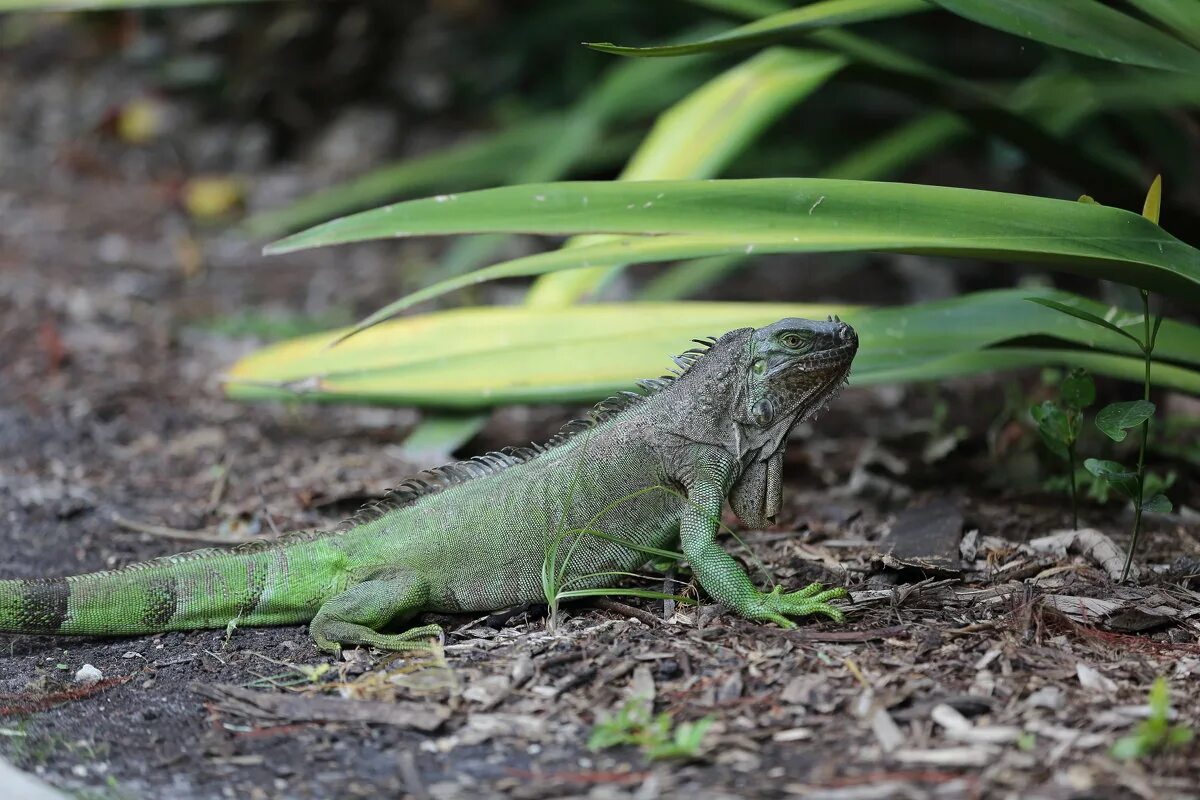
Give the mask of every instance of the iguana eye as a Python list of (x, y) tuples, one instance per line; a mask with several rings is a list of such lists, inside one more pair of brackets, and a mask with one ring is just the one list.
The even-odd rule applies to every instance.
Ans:
[(780, 341), (784, 346), (790, 349), (799, 349), (807, 343), (808, 337), (796, 332), (791, 332), (781, 336)]
[(759, 376), (763, 375), (766, 370), (766, 361), (763, 359), (757, 359), (752, 364), (752, 371), (754, 375)]

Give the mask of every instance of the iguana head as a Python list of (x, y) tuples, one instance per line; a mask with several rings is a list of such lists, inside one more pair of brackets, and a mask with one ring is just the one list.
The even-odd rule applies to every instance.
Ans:
[(827, 405), (846, 382), (858, 345), (857, 335), (852, 327), (831, 316), (827, 321), (814, 321), (797, 318), (785, 319), (752, 332), (746, 342), (744, 356), (744, 383), (734, 418), (741, 431), (738, 456), (743, 464), (742, 475), (730, 494), (730, 504), (741, 520), (748, 525), (762, 527), (772, 522), (780, 503), (783, 446), (791, 429)]

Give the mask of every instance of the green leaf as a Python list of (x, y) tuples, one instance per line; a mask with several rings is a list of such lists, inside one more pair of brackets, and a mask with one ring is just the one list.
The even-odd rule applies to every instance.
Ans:
[(1143, 216), (1158, 225), (1160, 215), (1162, 188), (1162, 179), (1161, 175), (1156, 175), (1148, 191), (1144, 202), (1142, 214)]
[(1182, 725), (1175, 725), (1170, 728), (1167, 734), (1166, 743), (1167, 747), (1179, 747), (1190, 743), (1194, 737), (1194, 732), (1189, 728)]
[[(845, 65), (844, 57), (822, 52), (774, 48), (754, 56), (713, 78), (662, 114), (620, 175), (620, 181), (645, 181), (661, 179), (707, 178), (718, 173), (784, 112), (817, 89)], [(605, 266), (537, 281), (525, 299), (527, 303), (540, 306), (554, 306), (574, 303), (614, 275), (624, 261)], [(575, 237), (564, 246), (568, 249), (606, 241), (600, 237)]]
[(580, 182), (507, 187), (395, 204), (321, 225), (270, 246), (267, 252), (282, 253), (324, 245), (407, 236), (489, 232), (655, 234), (646, 238), (599, 245), (601, 252), (572, 248), (523, 260), (521, 271), (492, 268), (438, 284), (390, 306), (389, 314), (488, 277), (540, 274), (560, 269), (609, 264), (745, 252), (890, 251), (1046, 262), (1072, 272), (1114, 280), (1200, 302), (1200, 252), (1175, 238), (1141, 216), (1113, 208), (1042, 198), (935, 186), (784, 177), (778, 179), (694, 181)]
[(1149, 748), (1144, 737), (1133, 735), (1119, 738), (1113, 745), (1110, 751), (1113, 758), (1120, 760), (1132, 760), (1141, 758), (1149, 753)]
[(1045, 298), (1029, 297), (1030, 301), (1058, 311), (1112, 331), (1128, 338), (1140, 346), (1140, 340), (1131, 334), (1096, 314), (1072, 305)]
[(1121, 464), (1115, 461), (1090, 458), (1085, 460), (1084, 466), (1087, 471), (1095, 477), (1104, 480), (1114, 489), (1127, 498), (1131, 499), (1136, 497), (1138, 482), (1136, 473), (1128, 470)]
[(1076, 368), (1071, 370), (1063, 380), (1060, 391), (1063, 402), (1067, 407), (1078, 411), (1088, 407), (1095, 401), (1095, 383), (1089, 374), (1084, 370)]
[(970, 131), (968, 125), (960, 118), (948, 112), (933, 112), (913, 119), (888, 131), (878, 139), (857, 151), (828, 166), (822, 173), (823, 177), (846, 179), (869, 180), (887, 177), (909, 166), (920, 157)]
[(1155, 678), (1148, 694), (1149, 718), (1154, 719), (1168, 720), (1170, 711), (1170, 692), (1169, 685), (1166, 679), (1160, 675)]
[(1126, 0), (1132, 5), (1172, 30), (1182, 39), (1195, 47), (1200, 48), (1200, 3), (1192, 2), (1188, 0)]
[(1172, 504), (1166, 496), (1160, 493), (1153, 496), (1147, 500), (1142, 505), (1143, 511), (1153, 513), (1166, 514), (1171, 512), (1173, 508)]
[(1200, 75), (1200, 52), (1136, 18), (1094, 0), (932, 0), (945, 9), (978, 23), (1059, 48), (1119, 63)]
[(795, 9), (779, 12), (713, 37), (692, 43), (649, 47), (620, 46), (607, 42), (584, 43), (590, 48), (615, 55), (646, 57), (669, 57), (696, 53), (748, 48), (791, 39), (802, 33), (818, 29), (905, 15), (928, 10), (930, 6), (923, 0), (821, 0)]
[(1074, 440), (1067, 417), (1063, 412), (1053, 401), (1047, 400), (1030, 408), (1030, 414), (1037, 425), (1038, 432), (1047, 448), (1058, 457), (1065, 460), (1069, 457), (1069, 446)]
[(1128, 430), (1142, 424), (1155, 413), (1155, 404), (1144, 400), (1136, 400), (1114, 403), (1109, 405), (1099, 411), (1095, 419), (1095, 426), (1114, 441), (1120, 442), (1126, 438)]
[[(1123, 338), (1025, 301), (1028, 290), (999, 290), (911, 306), (877, 309), (824, 305), (686, 302), (601, 304), (543, 310), (519, 306), (464, 308), (396, 319), (330, 348), (342, 330), (276, 344), (242, 359), (228, 375), (227, 393), (241, 399), (303, 398), (316, 401), (371, 402), (474, 410), (511, 402), (587, 402), (633, 386), (636, 380), (662, 374), (670, 355), (688, 348), (693, 337), (766, 324), (791, 315), (819, 319), (836, 312), (856, 327), (861, 344), (851, 380), (857, 385), (929, 380), (1030, 366), (1067, 364), (1141, 383), (1144, 370), (1142, 357), (1068, 348), (1077, 345), (1133, 350)], [(1163, 325), (1161, 349), (1165, 356), (1200, 363), (1200, 328), (1169, 321)], [(1154, 384), (1200, 394), (1200, 371), (1158, 361), (1153, 365)], [(1015, 331), (1058, 344), (1042, 348), (1007, 346)], [(1066, 293), (1049, 293), (1062, 300), (1072, 299)]]
[(405, 439), (401, 448), (401, 453), (406, 459), (419, 464), (437, 464), (446, 463), (454, 452), (479, 432), (485, 425), (488, 419), (488, 414), (433, 414), (424, 417)]
[(1159, 330), (1163, 322), (1164, 318), (1162, 314), (1159, 314), (1155, 319), (1150, 337), (1149, 350), (1154, 351), (1157, 341)]

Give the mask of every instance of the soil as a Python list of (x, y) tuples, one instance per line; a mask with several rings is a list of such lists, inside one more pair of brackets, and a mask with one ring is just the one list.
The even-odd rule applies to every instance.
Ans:
[[(1118, 760), (1110, 748), (1147, 718), (1147, 695), (1157, 675), (1169, 679), (1176, 724), (1200, 725), (1200, 595), (1192, 588), (1200, 551), (1195, 462), (1157, 460), (1178, 472), (1175, 513), (1150, 517), (1139, 581), (1118, 587), (1105, 546), (1126, 547), (1129, 518), (1117, 503), (1083, 506), (1084, 521), (1097, 529), (1087, 542), (1043, 539), (1070, 526), (1067, 500), (1040, 490), (1037, 437), (1011, 414), (1004, 387), (1037, 395), (1037, 375), (963, 381), (949, 386), (848, 390), (824, 418), (802, 431), (789, 453), (785, 512), (774, 530), (747, 532), (732, 551), (785, 587), (820, 581), (851, 590), (846, 625), (807, 621), (795, 631), (751, 623), (708, 604), (668, 606), (658, 600), (564, 606), (552, 622), (543, 606), (478, 619), (442, 617), (446, 646), (430, 657), (402, 658), (354, 650), (337, 659), (317, 652), (303, 627), (206, 631), (121, 639), (0, 636), (0, 756), (77, 796), (115, 798), (542, 797), (1079, 798), (1200, 797), (1200, 761), (1195, 743), (1157, 751), (1141, 760)], [(108, 568), (178, 551), (335, 523), (423, 464), (410, 461), (401, 444), (419, 416), (410, 410), (234, 404), (220, 394), (220, 373), (261, 340), (240, 333), (230, 320), (275, 320), (286, 311), (319, 317), (365, 309), (400, 290), (395, 263), (413, 252), (391, 244), (270, 259), (226, 226), (199, 226), (177, 204), (178, 173), (97, 128), (63, 123), (71, 135), (29, 136), (29, 111), (0, 121), (4, 155), (13, 159), (0, 196), (0, 579), (61, 575)], [(592, 730), (648, 702), (667, 726), (712, 725), (688, 756), (655, 760), (633, 743), (592, 751)], [(579, 408), (500, 410), (461, 454), (544, 438)], [(249, 184), (298, 194), (311, 163), (301, 157), (280, 165), (262, 158), (240, 172)], [(65, 70), (33, 83), (26, 66), (7, 64), (0, 78), (5, 92), (43, 92), (57, 109), (80, 76)], [(103, 94), (120, 76), (99, 72), (85, 92)], [(85, 664), (100, 672), (96, 684), (76, 677)]]

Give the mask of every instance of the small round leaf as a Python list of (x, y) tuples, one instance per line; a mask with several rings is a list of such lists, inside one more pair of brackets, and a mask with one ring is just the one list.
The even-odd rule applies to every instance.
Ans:
[(1047, 448), (1055, 455), (1064, 459), (1068, 459), (1068, 448), (1075, 438), (1072, 434), (1071, 427), (1067, 417), (1059, 407), (1052, 401), (1047, 400), (1030, 408), (1030, 415), (1037, 425), (1039, 434)]
[(1123, 465), (1114, 461), (1090, 458), (1085, 460), (1084, 465), (1085, 469), (1096, 478), (1106, 481), (1112, 488), (1127, 498), (1132, 498), (1136, 496), (1138, 483), (1136, 473), (1127, 470)]
[(1160, 493), (1155, 495), (1142, 503), (1142, 510), (1146, 512), (1163, 514), (1170, 513), (1173, 507), (1169, 499), (1164, 495)]
[(1155, 404), (1144, 400), (1138, 400), (1115, 403), (1105, 407), (1097, 415), (1095, 419), (1096, 427), (1113, 440), (1119, 442), (1126, 438), (1127, 430), (1136, 427), (1153, 416), (1156, 408)]

